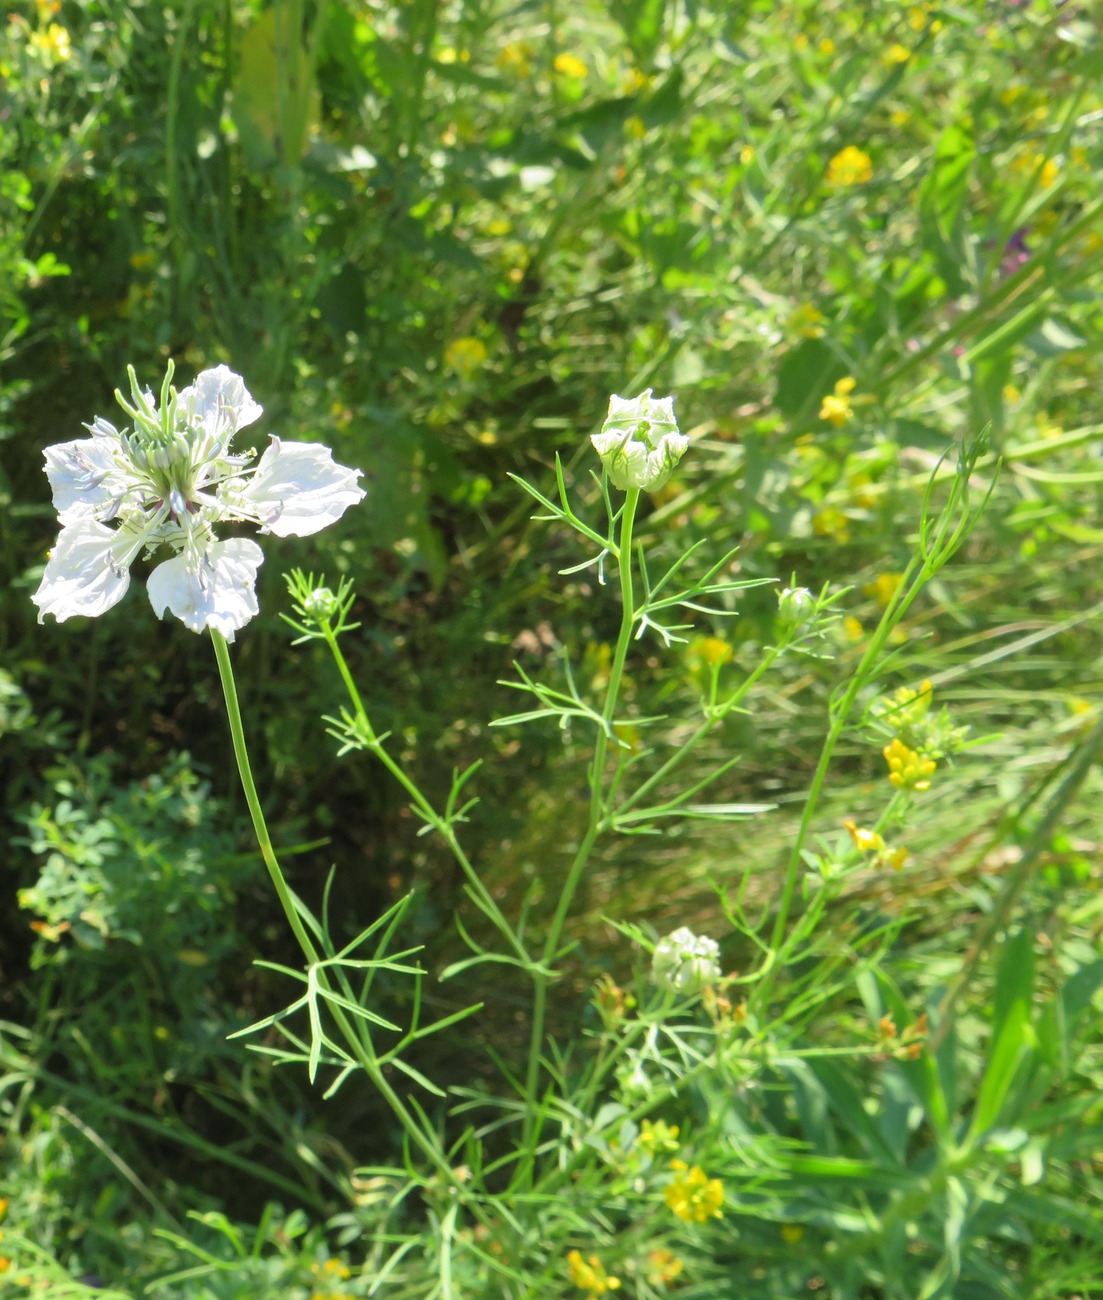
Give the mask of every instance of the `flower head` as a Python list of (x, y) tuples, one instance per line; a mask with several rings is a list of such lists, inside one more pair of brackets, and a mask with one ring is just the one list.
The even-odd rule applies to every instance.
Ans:
[(620, 1279), (607, 1274), (597, 1255), (591, 1254), (585, 1261), (577, 1249), (569, 1252), (567, 1258), (569, 1277), (576, 1287), (595, 1296), (599, 1296), (619, 1289), (621, 1285)]
[(667, 1186), (664, 1193), (665, 1203), (683, 1222), (704, 1224), (712, 1217), (722, 1217), (723, 1185), (719, 1179), (709, 1179), (700, 1165), (689, 1167), (683, 1160), (673, 1160), (670, 1165), (677, 1175)]
[(611, 396), (608, 414), (600, 432), (590, 437), (614, 486), (620, 490), (637, 489), (656, 491), (664, 485), (688, 448), (690, 439), (680, 433), (673, 409), (673, 398), (654, 399), (650, 388), (635, 399), (625, 399), (616, 395)]
[(832, 157), (827, 166), (826, 179), (828, 184), (834, 186), (850, 186), (867, 182), (874, 176), (871, 158), (866, 152), (850, 144)]
[(882, 751), (889, 768), (889, 780), (896, 788), (921, 792), (930, 789), (932, 775), (936, 769), (936, 762), (932, 759), (923, 757), (920, 753), (908, 747), (898, 738), (894, 738)]
[(202, 372), (192, 385), (178, 392), (171, 385), (171, 362), (157, 404), (151, 392), (141, 390), (131, 369), (131, 400), (115, 395), (134, 426), (121, 431), (100, 416), (87, 427), (92, 436), (46, 448), (46, 470), (61, 528), (34, 599), (41, 622), (47, 612), (62, 621), (74, 615), (98, 616), (119, 602), (129, 587), (131, 563), (166, 546), (175, 553), (154, 568), (146, 584), (151, 604), (161, 617), (168, 609), (195, 632), (216, 628), (228, 640), (259, 611), (253, 586), (264, 554), (255, 542), (240, 538), (219, 541), (214, 528), (224, 521), (247, 521), (276, 536), (307, 536), (330, 524), (365, 495), (355, 482), (361, 472), (334, 463), (329, 449), (318, 443), (283, 443), (275, 436), (255, 466), (255, 451), (231, 452), (233, 437), (262, 414), (238, 375), (223, 366)]
[(719, 980), (721, 973), (719, 963), (720, 950), (718, 944), (710, 938), (696, 935), (685, 926), (663, 938), (655, 948), (652, 961), (652, 975), (656, 982), (665, 989), (685, 995), (695, 994), (704, 986)]
[(647, 1253), (646, 1277), (653, 1287), (672, 1287), (684, 1270), (684, 1261), (666, 1248), (655, 1248)]
[(834, 393), (823, 396), (819, 417), (839, 427), (852, 417), (850, 395), (856, 386), (856, 381), (853, 377), (847, 376), (837, 381), (834, 387)]

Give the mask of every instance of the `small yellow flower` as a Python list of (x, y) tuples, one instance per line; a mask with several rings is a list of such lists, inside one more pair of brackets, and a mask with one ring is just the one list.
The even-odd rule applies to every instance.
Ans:
[(867, 182), (873, 177), (872, 160), (866, 152), (850, 144), (832, 157), (828, 164), (826, 175), (827, 184), (835, 186), (850, 186)]
[(676, 1151), (678, 1146), (679, 1125), (670, 1125), (661, 1120), (654, 1122), (644, 1119), (641, 1123), (637, 1144), (652, 1156)]
[(696, 647), (704, 661), (711, 667), (722, 665), (732, 659), (732, 648), (726, 641), (715, 637), (708, 637), (700, 640)]
[(501, 72), (510, 74), (520, 79), (526, 79), (532, 71), (532, 48), (527, 41), (515, 41), (507, 44), (499, 52), (495, 61), (496, 66)]
[(665, 1248), (658, 1248), (648, 1252), (646, 1273), (648, 1282), (654, 1287), (670, 1287), (684, 1271), (684, 1261)]
[(879, 832), (859, 827), (853, 820), (848, 819), (843, 822), (844, 828), (849, 832), (856, 848), (860, 852), (882, 852), (885, 848), (885, 842)]
[(567, 1258), (569, 1279), (581, 1290), (596, 1296), (600, 1296), (620, 1288), (621, 1283), (619, 1278), (607, 1274), (598, 1257), (592, 1254), (585, 1261), (577, 1249), (569, 1252)]
[(724, 1194), (722, 1182), (718, 1179), (709, 1179), (700, 1166), (689, 1166), (683, 1161), (674, 1159), (669, 1166), (679, 1174), (665, 1189), (664, 1198), (667, 1205), (679, 1219), (685, 1222), (703, 1224), (713, 1217), (721, 1217)]
[(928, 790), (931, 784), (931, 777), (937, 768), (934, 760), (924, 758), (917, 752), (905, 745), (899, 738), (894, 738), (882, 751), (889, 768), (889, 780), (896, 788), (920, 792)]
[(863, 590), (864, 594), (874, 597), (881, 608), (887, 607), (903, 582), (903, 574), (896, 572), (887, 572), (880, 575), (873, 581), (864, 585)]
[(813, 529), (818, 536), (830, 537), (840, 544), (847, 544), (850, 540), (849, 519), (842, 511), (833, 506), (827, 506), (815, 514), (812, 519)]
[(742, 147), (740, 151), (739, 158), (741, 164), (746, 166), (753, 162), (756, 156), (755, 148), (752, 145), (748, 144)]
[(1021, 399), (1021, 391), (1015, 384), (1009, 383), (1003, 387), (1002, 394), (1004, 401), (1010, 404), (1018, 403)]
[(882, 56), (882, 62), (889, 66), (894, 66), (902, 64), (908, 61), (911, 57), (911, 53), (906, 47), (899, 43), (895, 43), (886, 50)]
[(796, 1245), (803, 1239), (804, 1233), (804, 1228), (799, 1224), (782, 1224), (781, 1231), (781, 1235), (784, 1241), (791, 1245)]
[(643, 139), (647, 133), (646, 125), (638, 115), (632, 115), (625, 120), (624, 125), (624, 133), (630, 139)]
[(70, 59), (72, 53), (70, 36), (66, 28), (56, 23), (51, 23), (45, 31), (32, 33), (29, 39), (32, 47), (43, 56), (50, 66), (55, 66)]
[(850, 395), (856, 386), (856, 380), (850, 376), (842, 377), (835, 385), (833, 394), (824, 395), (818, 418), (829, 421), (838, 428), (852, 417)]
[(454, 340), (446, 347), (444, 358), (446, 365), (463, 379), (469, 379), (477, 369), (485, 363), (488, 354), (486, 346), (480, 339), (473, 337), (462, 337)]
[(556, 57), (553, 64), (555, 71), (566, 77), (578, 80), (584, 79), (588, 74), (588, 69), (585, 63), (574, 55), (569, 53), (562, 53)]
[(834, 41), (829, 37), (825, 37), (819, 43), (819, 49), (821, 53), (828, 57), (834, 55), (836, 47)]
[(901, 108), (896, 108), (890, 114), (890, 122), (894, 127), (901, 128), (907, 125), (911, 119), (911, 115), (908, 110)]
[(855, 616), (846, 616), (842, 621), (842, 628), (844, 633), (848, 640), (855, 643), (861, 641), (864, 635), (864, 629), (862, 624)]
[(903, 867), (909, 855), (909, 850), (905, 847), (901, 846), (886, 853), (885, 863), (895, 871), (900, 871)]
[(790, 314), (786, 323), (787, 332), (806, 338), (813, 338), (822, 337), (824, 333), (822, 323), (825, 319), (824, 315), (812, 303), (804, 303), (796, 307)]

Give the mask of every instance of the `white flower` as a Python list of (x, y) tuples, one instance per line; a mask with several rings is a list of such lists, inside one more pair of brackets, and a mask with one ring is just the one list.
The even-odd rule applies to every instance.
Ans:
[(673, 398), (653, 399), (650, 390), (631, 400), (611, 395), (608, 414), (599, 433), (591, 435), (591, 440), (603, 463), (614, 486), (622, 491), (631, 488), (655, 491), (664, 485), (689, 446), (689, 439), (680, 433), (673, 410)]
[(720, 952), (718, 944), (710, 938), (696, 935), (686, 927), (682, 927), (662, 939), (655, 948), (652, 960), (652, 976), (661, 987), (686, 996), (699, 992), (701, 988), (718, 980), (721, 973), (719, 963)]
[(255, 467), (248, 468), (256, 452), (229, 450), (235, 434), (262, 414), (240, 377), (223, 365), (200, 373), (193, 385), (178, 392), (171, 387), (171, 362), (157, 405), (152, 394), (141, 390), (131, 369), (131, 401), (115, 395), (135, 427), (121, 432), (101, 417), (86, 427), (92, 436), (46, 448), (46, 469), (61, 530), (34, 598), (41, 622), (47, 612), (62, 621), (76, 614), (97, 616), (120, 601), (128, 588), (132, 561), (165, 545), (176, 553), (153, 569), (146, 587), (157, 615), (170, 611), (194, 631), (217, 628), (228, 640), (258, 612), (254, 582), (264, 554), (255, 542), (242, 539), (218, 540), (214, 526), (228, 520), (250, 522), (277, 536), (307, 536), (332, 523), (366, 494), (355, 483), (361, 472), (335, 463), (328, 448), (316, 443), (285, 443), (274, 437)]

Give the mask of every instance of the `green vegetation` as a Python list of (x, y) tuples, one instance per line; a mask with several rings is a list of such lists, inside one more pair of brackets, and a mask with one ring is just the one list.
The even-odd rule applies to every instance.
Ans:
[[(1103, 287), (1103, 41), (1091, 6), (1036, 0), (900, 4), (882, 0), (585, 0), (577, 5), (306, 0), (16, 0), (0, 36), (0, 743), (9, 906), (0, 934), (0, 1297), (304, 1300), (682, 1296), (752, 1300), (1084, 1300), (1103, 1295), (1103, 966), (1100, 592)], [(33, 600), (59, 530), (41, 455), (101, 416), (123, 427), (127, 366), (158, 395), (170, 360), (178, 389), (224, 364), (265, 409), (234, 449), (321, 442), (368, 496), (314, 536), (263, 537), (257, 614), (227, 643), (150, 610), (145, 557), (118, 609), (39, 625)], [(682, 433), (656, 480), (640, 481), (615, 440), (594, 451), (611, 399), (649, 393), (614, 432)]]

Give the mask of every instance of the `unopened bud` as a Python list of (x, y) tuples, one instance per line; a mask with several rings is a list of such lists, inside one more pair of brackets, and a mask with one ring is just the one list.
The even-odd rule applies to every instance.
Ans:
[(673, 410), (673, 398), (653, 399), (650, 388), (634, 400), (613, 395), (610, 399), (609, 412), (600, 432), (590, 437), (614, 486), (621, 490), (635, 488), (654, 492), (664, 485), (689, 446), (689, 438), (680, 434)]

